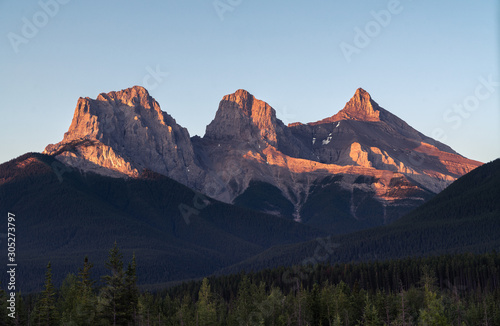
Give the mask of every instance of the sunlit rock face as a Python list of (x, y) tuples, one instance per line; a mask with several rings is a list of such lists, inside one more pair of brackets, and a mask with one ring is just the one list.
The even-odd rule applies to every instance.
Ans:
[(189, 137), (188, 131), (177, 124), (142, 87), (135, 86), (118, 92), (102, 93), (95, 99), (79, 98), (70, 128), (61, 142), (46, 147), (45, 152), (70, 165), (81, 169), (115, 177), (139, 177), (144, 168), (168, 176), (211, 197), (294, 219), (317, 226), (334, 229), (341, 233), (346, 224), (352, 229), (378, 225), (392, 221), (442, 190), (457, 178), (482, 164), (463, 157), (447, 146), (422, 134), (397, 117), (378, 105), (364, 89), (358, 89), (342, 110), (330, 117), (313, 123), (294, 123), (287, 126), (276, 116), (276, 111), (267, 103), (256, 98), (246, 90), (239, 90), (222, 98), (214, 119), (207, 127), (204, 137)]
[(298, 156), (305, 155), (312, 160), (312, 155), (307, 155), (307, 147), (295, 140), (290, 129), (285, 126), (281, 120), (277, 119), (276, 112), (270, 105), (263, 101), (257, 99), (247, 91), (239, 89), (235, 93), (224, 96), (220, 103), (214, 119), (207, 127), (204, 139), (215, 141), (227, 141), (241, 144), (246, 143), (254, 147), (259, 147), (271, 146), (278, 149), (282, 152), (294, 156)]
[(194, 181), (202, 172), (195, 162), (195, 156), (188, 131), (177, 124), (171, 116), (161, 110), (159, 105), (143, 87), (136, 86), (119, 92), (101, 93), (96, 99), (80, 98), (77, 104), (72, 122), (62, 141), (54, 145), (47, 146), (44, 153), (55, 155), (60, 160), (83, 170), (89, 170), (107, 175), (137, 177), (145, 168), (171, 177), (187, 185), (194, 185)]
[[(242, 89), (223, 97), (214, 119), (209, 125), (203, 139), (194, 139), (197, 148), (203, 151), (207, 166), (211, 165), (218, 178), (218, 183), (211, 186), (211, 194), (230, 201), (236, 201), (243, 196), (254, 180), (275, 186), (294, 207), (293, 217), (299, 220), (307, 220), (308, 216), (303, 216), (304, 209), (313, 192), (318, 192), (317, 184), (334, 176), (342, 176), (342, 181), (335, 181), (339, 187), (351, 193), (350, 213), (353, 218), (357, 216), (356, 211), (369, 196), (383, 205), (375, 219), (385, 222), (391, 221), (410, 209), (418, 206), (434, 194), (441, 191), (457, 178), (482, 164), (463, 157), (447, 146), (423, 135), (396, 116), (379, 106), (366, 91), (360, 88), (337, 114), (317, 122), (304, 124), (299, 122), (285, 126), (276, 116), (275, 109)], [(363, 219), (371, 218), (365, 212)], [(279, 208), (268, 211), (280, 212)], [(262, 202), (262, 206), (272, 206)]]
[(365, 90), (359, 88), (354, 95), (341, 111), (329, 118), (316, 122), (305, 124), (295, 124), (290, 127), (294, 136), (306, 143), (308, 138), (309, 148), (315, 155), (315, 160), (321, 163), (369, 167), (379, 170), (385, 170), (402, 173), (410, 177), (417, 177), (423, 185), (433, 192), (438, 192), (444, 189), (452, 181), (480, 165), (480, 162), (470, 160), (458, 154), (449, 147), (420, 133), (402, 120), (379, 106)]

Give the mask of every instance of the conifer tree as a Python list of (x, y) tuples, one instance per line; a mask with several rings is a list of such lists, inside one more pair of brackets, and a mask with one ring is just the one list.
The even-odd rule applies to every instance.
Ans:
[(127, 269), (125, 273), (125, 300), (127, 312), (127, 319), (135, 324), (137, 319), (138, 309), (139, 291), (137, 285), (136, 267), (136, 263), (135, 252), (134, 254), (131, 263), (129, 263)]
[[(17, 293), (16, 296), (17, 297), (16, 304), (16, 317), (12, 325), (27, 325), (29, 324), (29, 320), (28, 309), (24, 301), (23, 297), (21, 293)], [(5, 324), (8, 325), (10, 324)]]
[[(0, 325), (12, 325), (13, 323), (12, 324), (13, 319), (7, 315), (11, 312), (7, 309), (7, 308), (9, 304), (7, 301), (8, 298), (7, 295), (1, 286), (0, 287), (0, 310), (1, 308), (0, 315)], [(16, 295), (16, 307), (18, 304), (19, 296)]]
[(216, 309), (216, 305), (214, 301), (213, 296), (211, 292), (209, 283), (207, 278), (204, 278), (200, 289), (198, 297), (198, 301), (196, 305), (196, 313), (199, 326), (204, 326), (215, 325), (217, 321)]
[(91, 277), (91, 271), (93, 264), (89, 262), (88, 257), (85, 255), (83, 267), (79, 269), (77, 284), (77, 288), (79, 292), (79, 300), (77, 301), (76, 312), (76, 318), (80, 326), (81, 325), (94, 325), (97, 311), (96, 310), (97, 298), (94, 292), (94, 287), (95, 281)]
[(119, 250), (116, 240), (113, 247), (109, 252), (108, 260), (105, 267), (109, 270), (109, 274), (102, 277), (106, 285), (105, 285), (100, 294), (99, 301), (99, 308), (101, 314), (101, 318), (108, 322), (109, 324), (114, 326), (119, 325), (128, 325), (127, 315), (126, 292), (124, 282), (123, 261), (123, 257)]
[(333, 322), (332, 326), (340, 326), (344, 325), (342, 323), (342, 321), (339, 315), (337, 314), (336, 314), (334, 319)]
[(445, 315), (444, 306), (441, 298), (438, 298), (437, 293), (429, 290), (426, 290), (425, 298), (426, 306), (420, 313), (419, 325), (423, 325), (425, 326), (429, 325), (438, 326), (445, 326), (449, 324)]
[(435, 277), (431, 273), (429, 268), (424, 267), (423, 271), (422, 282), (424, 286), (425, 296), (425, 308), (420, 311), (419, 325), (445, 326), (449, 324), (444, 313), (444, 306), (441, 298), (438, 298), (437, 292), (433, 291), (435, 282)]
[(152, 319), (154, 319), (154, 314), (152, 310), (154, 305), (154, 298), (152, 294), (148, 292), (142, 294), (139, 298), (138, 303), (138, 310), (139, 320), (142, 325), (149, 325)]
[(363, 312), (362, 320), (360, 324), (360, 325), (369, 326), (378, 326), (382, 325), (378, 315), (378, 311), (373, 303), (370, 298), (368, 294), (366, 294), (365, 301), (365, 306)]
[(40, 299), (37, 304), (36, 311), (37, 311), (36, 320), (38, 325), (49, 326), (56, 325), (57, 321), (57, 316), (55, 296), (55, 290), (54, 286), (52, 282), (52, 273), (51, 262), (48, 262), (47, 268), (45, 276), (45, 280), (44, 291), (43, 291)]
[(250, 317), (250, 315), (253, 311), (254, 301), (253, 303), (251, 292), (251, 284), (248, 276), (244, 275), (243, 276), (240, 281), (237, 298), (235, 305), (235, 309), (234, 314), (238, 320), (237, 322), (241, 325), (247, 325)]
[(89, 291), (93, 291), (93, 287), (95, 283), (96, 282), (91, 279), (91, 270), (93, 266), (93, 264), (89, 262), (88, 257), (89, 256), (85, 256), (84, 260), (84, 264), (82, 268), (79, 269), (79, 273), (78, 274), (79, 278), (78, 283), (80, 290), (84, 291), (85, 292)]
[(59, 291), (60, 293), (58, 303), (58, 307), (61, 314), (61, 323), (71, 325), (75, 323), (75, 308), (77, 304), (79, 297), (79, 292), (77, 286), (77, 278), (74, 274), (70, 273), (66, 277), (61, 286)]
[(178, 320), (176, 324), (178, 324), (182, 326), (186, 326), (195, 325), (195, 320), (193, 308), (193, 305), (190, 297), (186, 294), (183, 298), (180, 307), (178, 311), (178, 317), (177, 315)]

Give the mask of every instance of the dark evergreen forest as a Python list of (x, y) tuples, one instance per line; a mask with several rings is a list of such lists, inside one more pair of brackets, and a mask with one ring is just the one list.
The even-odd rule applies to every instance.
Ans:
[(107, 273), (100, 277), (93, 274), (93, 263), (84, 256), (80, 269), (68, 274), (60, 287), (56, 288), (52, 280), (51, 264), (48, 263), (45, 275), (39, 275), (40, 282), (46, 282), (41, 293), (27, 295), (17, 294), (15, 318), (9, 318), (5, 291), (0, 293), (2, 305), (0, 325), (211, 325), (419, 325), (500, 325), (500, 255), (495, 252), (484, 254), (463, 254), (358, 263), (303, 265), (262, 270), (258, 272), (209, 277), (180, 284), (152, 292), (138, 288), (135, 255), (129, 262), (125, 262), (116, 242), (109, 254), (105, 265)]

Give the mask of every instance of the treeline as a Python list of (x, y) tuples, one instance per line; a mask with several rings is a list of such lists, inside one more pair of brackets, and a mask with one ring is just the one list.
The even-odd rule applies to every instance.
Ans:
[(123, 258), (116, 244), (110, 251), (106, 267), (109, 273), (102, 277), (99, 285), (91, 276), (92, 265), (86, 257), (77, 275), (69, 274), (58, 290), (52, 284), (50, 262), (47, 268), (44, 291), (38, 295), (18, 296), (15, 319), (8, 318), (5, 293), (1, 293), (2, 311), (0, 325), (183, 325), (187, 326), (216, 325), (312, 325), (500, 325), (500, 255), (495, 252), (481, 255), (466, 254), (376, 262), (327, 265), (299, 266), (223, 276), (212, 276), (199, 281), (192, 281), (155, 292), (139, 291), (137, 287), (135, 256), (124, 269)]
[(44, 325), (48, 326), (59, 325), (139, 325), (138, 306), (140, 294), (137, 285), (135, 254), (131, 261), (125, 269), (122, 256), (115, 241), (114, 247), (110, 250), (106, 267), (109, 273), (102, 277), (102, 285), (96, 288), (96, 281), (92, 279), (91, 272), (93, 265), (86, 256), (84, 262), (77, 275), (73, 274), (67, 275), (60, 288), (56, 289), (53, 283), (51, 263), (48, 263), (45, 278), (44, 290), (38, 295), (23, 296), (19, 294), (16, 295), (15, 318), (12, 318), (11, 306), (4, 291), (0, 289), (0, 296), (2, 313), (0, 315), (0, 325)]

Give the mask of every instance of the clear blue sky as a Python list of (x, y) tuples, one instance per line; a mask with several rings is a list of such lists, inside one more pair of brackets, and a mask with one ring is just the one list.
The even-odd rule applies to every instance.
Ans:
[[(367, 90), (380, 105), (403, 119), (418, 130), (430, 136), (438, 129), (445, 137), (444, 142), (466, 157), (485, 162), (500, 157), (500, 85), (499, 66), (498, 1), (404, 0), (398, 1), (337, 1), (327, 0), (296, 1), (226, 0), (98, 1), (50, 0), (31, 1), (0, 0), (0, 94), (1, 98), (0, 163), (30, 151), (42, 151), (47, 144), (60, 141), (70, 124), (78, 97), (95, 97), (100, 93), (140, 85), (146, 86), (162, 107), (193, 135), (203, 135), (207, 124), (214, 118), (221, 97), (242, 87), (273, 106), (284, 122), (311, 122), (330, 116), (339, 111), (360, 86)], [(481, 86), (481, 78), (494, 80), (488, 87)], [(156, 79), (148, 76), (158, 68), (160, 72)], [(379, 13), (379, 23), (372, 13)]]

